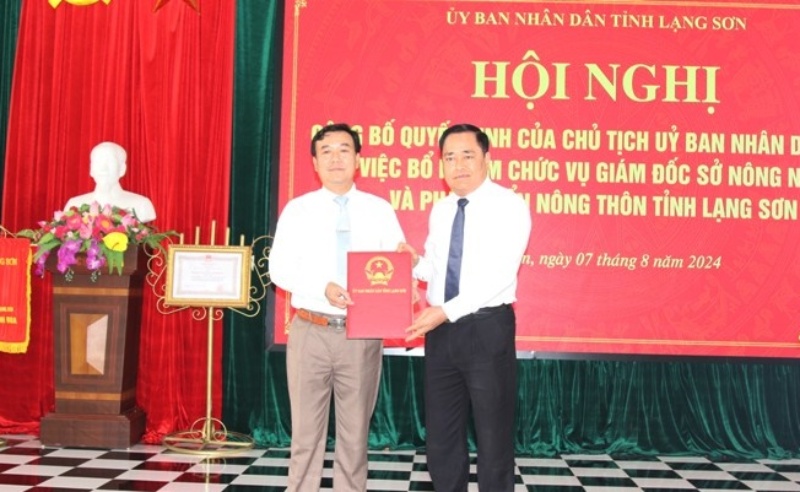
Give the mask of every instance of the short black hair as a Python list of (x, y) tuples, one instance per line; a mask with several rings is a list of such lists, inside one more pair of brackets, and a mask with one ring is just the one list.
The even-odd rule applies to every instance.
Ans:
[(444, 131), (440, 137), (439, 142), (439, 147), (440, 153), (443, 149), (443, 146), (446, 139), (449, 135), (457, 133), (472, 133), (475, 135), (476, 139), (484, 154), (488, 152), (490, 147), (490, 141), (488, 135), (478, 127), (474, 125), (466, 123), (459, 124), (456, 124), (451, 126)]
[(327, 134), (337, 132), (343, 132), (347, 133), (352, 137), (354, 144), (355, 152), (359, 153), (361, 149), (361, 141), (358, 133), (345, 123), (336, 123), (334, 124), (330, 124), (323, 127), (314, 135), (311, 141), (311, 155), (316, 158), (316, 143), (324, 139)]

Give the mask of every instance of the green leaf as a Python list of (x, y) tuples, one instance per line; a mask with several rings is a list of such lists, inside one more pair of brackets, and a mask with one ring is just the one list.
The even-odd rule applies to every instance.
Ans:
[(118, 274), (122, 275), (122, 269), (124, 266), (124, 253), (107, 249), (104, 252), (104, 256), (106, 257), (107, 265), (110, 273), (114, 273), (115, 268)]
[(19, 237), (22, 237), (27, 238), (33, 240), (35, 240), (38, 235), (39, 235), (39, 231), (35, 231), (31, 229), (24, 229), (19, 231), (15, 234)]
[(37, 245), (37, 249), (33, 257), (33, 261), (37, 261), (41, 256), (47, 252), (57, 248), (61, 246), (61, 242), (57, 239), (50, 233), (51, 239), (47, 242), (42, 242), (41, 239)]

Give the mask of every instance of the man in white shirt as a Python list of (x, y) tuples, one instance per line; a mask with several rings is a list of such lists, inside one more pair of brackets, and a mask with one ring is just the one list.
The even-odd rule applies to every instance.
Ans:
[(445, 177), (451, 193), (432, 207), (424, 257), (418, 257), (411, 246), (403, 245), (400, 249), (410, 251), (416, 259), (414, 273), (416, 278), (427, 281), (427, 299), (430, 306), (422, 311), (407, 331), (409, 340), (425, 335), (425, 395), (428, 467), (436, 492), (467, 492), (469, 478), (467, 429), (470, 407), (474, 416), (478, 454), (478, 489), (488, 492), (509, 492), (514, 490), (514, 440), (516, 393), (515, 314), (510, 305), (516, 301), (517, 273), (532, 230), (530, 210), (524, 199), (488, 179), (489, 137), (475, 125), (461, 124), (449, 127), (441, 136), (439, 142)]
[(345, 332), (347, 306), (352, 304), (347, 288), (344, 251), (394, 251), (405, 239), (394, 210), (386, 200), (357, 190), (354, 182), (361, 146), (358, 133), (345, 124), (333, 124), (320, 129), (312, 139), (311, 145), (314, 167), (322, 184), (321, 188), (287, 202), (279, 218), (269, 259), (271, 281), (291, 295), (291, 306), (297, 310), (289, 328), (287, 347), (287, 372), (292, 422), (291, 456), (287, 491), (319, 491), (326, 442), (331, 392), (335, 399), (336, 439), (334, 466), (334, 491), (366, 491), (367, 469), (367, 443), (370, 420), (377, 397), (382, 359), (382, 340), (347, 340)]

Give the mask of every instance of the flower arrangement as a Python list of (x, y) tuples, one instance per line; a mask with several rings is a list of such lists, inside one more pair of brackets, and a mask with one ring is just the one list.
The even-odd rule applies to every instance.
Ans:
[(107, 265), (110, 274), (115, 270), (121, 275), (124, 264), (124, 254), (130, 244), (143, 245), (164, 252), (161, 242), (168, 236), (177, 235), (175, 231), (160, 232), (145, 223), (140, 222), (134, 213), (121, 208), (109, 205), (102, 206), (96, 202), (55, 212), (52, 220), (39, 222), (40, 229), (28, 229), (17, 232), (17, 236), (26, 237), (32, 240), (36, 249), (33, 257), (36, 275), (43, 275), (45, 263), (50, 254), (55, 250), (57, 255), (57, 270), (72, 278), (72, 267), (78, 263), (78, 254), (85, 253), (85, 265), (95, 279), (102, 267)]

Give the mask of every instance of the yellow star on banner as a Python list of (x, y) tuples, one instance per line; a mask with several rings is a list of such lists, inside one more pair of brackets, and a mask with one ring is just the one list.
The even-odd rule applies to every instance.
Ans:
[[(200, 12), (199, 7), (199, 0), (182, 0), (192, 8), (199, 13)], [(153, 11), (156, 12), (171, 0), (157, 0)]]
[(74, 5), (79, 6), (86, 6), (94, 4), (101, 1), (107, 5), (112, 1), (110, 0), (48, 0), (48, 3), (52, 6), (50, 7), (56, 8), (63, 2)]

